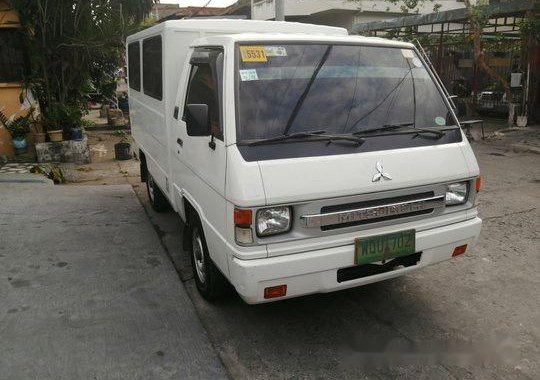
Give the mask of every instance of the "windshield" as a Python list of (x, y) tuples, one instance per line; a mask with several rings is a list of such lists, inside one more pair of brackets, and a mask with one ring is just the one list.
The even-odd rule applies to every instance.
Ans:
[(265, 139), (302, 132), (321, 131), (330, 134), (347, 134), (394, 124), (408, 124), (418, 128), (430, 128), (448, 126), (456, 124), (442, 96), (416, 53), (411, 49), (350, 45), (308, 44), (251, 44), (239, 46), (237, 77), (238, 114), (237, 129), (237, 141)]

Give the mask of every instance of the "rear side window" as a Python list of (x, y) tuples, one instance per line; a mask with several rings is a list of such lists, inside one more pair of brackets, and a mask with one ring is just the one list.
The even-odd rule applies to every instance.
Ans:
[(129, 63), (128, 72), (128, 79), (130, 88), (137, 91), (141, 91), (141, 84), (140, 55), (140, 45), (138, 41), (132, 43), (128, 45), (128, 59)]
[(145, 94), (155, 99), (162, 100), (163, 94), (162, 54), (162, 36), (157, 36), (143, 40), (143, 90)]

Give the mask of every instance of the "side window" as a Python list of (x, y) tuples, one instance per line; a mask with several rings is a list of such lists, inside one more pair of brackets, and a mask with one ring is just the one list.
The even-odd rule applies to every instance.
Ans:
[(156, 36), (143, 40), (143, 90), (145, 94), (161, 101), (163, 97), (163, 83), (162, 60), (162, 36)]
[(218, 48), (196, 48), (191, 59), (191, 71), (185, 105), (190, 104), (207, 104), (209, 108), (211, 128), (213, 136), (219, 140), (223, 140), (222, 115), (221, 99), (222, 95), (223, 54), (223, 50)]
[(129, 63), (128, 72), (128, 79), (130, 88), (139, 92), (141, 88), (141, 84), (140, 55), (140, 45), (138, 41), (128, 44), (128, 59)]

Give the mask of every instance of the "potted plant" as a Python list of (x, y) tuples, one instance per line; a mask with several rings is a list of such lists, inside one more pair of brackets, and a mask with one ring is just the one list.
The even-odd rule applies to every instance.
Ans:
[(131, 145), (129, 142), (127, 132), (118, 130), (113, 134), (119, 138), (119, 142), (114, 145), (115, 151), (115, 160), (127, 160), (131, 159)]
[(43, 125), (39, 122), (36, 122), (32, 123), (31, 128), (33, 130), (34, 134), (34, 140), (35, 144), (44, 143), (46, 140), (46, 134), (44, 131)]
[(30, 132), (33, 137), (33, 145), (38, 144), (46, 142), (46, 134), (43, 127), (41, 116), (37, 110), (33, 106), (29, 111), (28, 115), (30, 123), (29, 128), (30, 128)]
[(54, 103), (46, 107), (43, 111), (43, 123), (46, 128), (49, 138), (51, 142), (61, 142), (63, 139), (62, 116), (64, 112), (62, 104)]
[(65, 107), (65, 120), (64, 122), (66, 137), (72, 140), (83, 140), (83, 131), (82, 124), (83, 111), (82, 107), (75, 105), (70, 105)]
[(26, 136), (29, 132), (30, 121), (28, 116), (21, 116), (8, 118), (4, 113), (0, 111), (0, 121), (7, 129), (10, 133), (12, 137), (12, 142), (16, 153), (26, 153), (28, 144), (26, 140)]

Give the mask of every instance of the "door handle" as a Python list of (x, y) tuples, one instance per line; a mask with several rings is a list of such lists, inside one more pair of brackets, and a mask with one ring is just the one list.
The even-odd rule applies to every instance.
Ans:
[(176, 139), (178, 145), (183, 146), (183, 140), (179, 138), (177, 138), (177, 141)]

